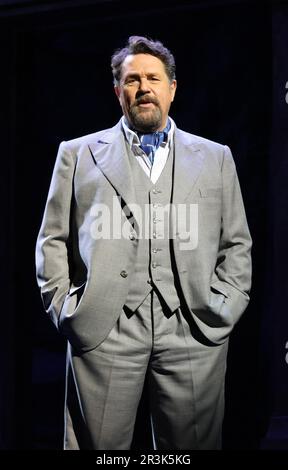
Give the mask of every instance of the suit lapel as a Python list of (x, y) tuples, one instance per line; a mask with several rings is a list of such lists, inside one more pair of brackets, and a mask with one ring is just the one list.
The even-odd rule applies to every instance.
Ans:
[(124, 135), (121, 129), (121, 125), (119, 122), (117, 125), (103, 134), (96, 142), (89, 144), (89, 147), (95, 163), (109, 181), (116, 191), (121, 197), (133, 215), (136, 221), (137, 218), (132, 209), (136, 202), (136, 196), (133, 182), (132, 173), (125, 147)]
[[(95, 164), (99, 167), (102, 172), (121, 197), (137, 221), (137, 215), (133, 208), (136, 202), (136, 195), (132, 177), (132, 173), (125, 147), (124, 135), (121, 129), (120, 121), (116, 126), (108, 130), (104, 133), (94, 142), (89, 145)], [(180, 204), (184, 202), (193, 188), (200, 174), (204, 160), (204, 156), (196, 137), (186, 133), (176, 128), (175, 133), (175, 156), (174, 179), (173, 204)]]
[(175, 204), (182, 204), (192, 190), (199, 176), (203, 166), (204, 157), (196, 138), (190, 134), (188, 134), (176, 128), (175, 135), (175, 156), (174, 179), (173, 202)]

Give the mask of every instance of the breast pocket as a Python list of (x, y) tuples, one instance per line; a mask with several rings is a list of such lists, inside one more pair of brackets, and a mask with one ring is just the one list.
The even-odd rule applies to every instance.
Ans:
[(222, 188), (220, 187), (216, 187), (214, 188), (199, 188), (199, 194), (201, 198), (209, 198), (213, 197), (216, 198), (220, 198), (222, 194)]

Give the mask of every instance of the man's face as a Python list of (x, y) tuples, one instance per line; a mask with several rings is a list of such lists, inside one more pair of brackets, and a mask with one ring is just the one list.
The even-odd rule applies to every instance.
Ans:
[(169, 110), (175, 94), (176, 88), (176, 80), (170, 82), (166, 73), (164, 65), (161, 60), (156, 57), (149, 54), (128, 55), (122, 63), (122, 70), (120, 84), (115, 87), (115, 91), (121, 105), (123, 113), (131, 126), (138, 131), (145, 133), (163, 129), (166, 125)]

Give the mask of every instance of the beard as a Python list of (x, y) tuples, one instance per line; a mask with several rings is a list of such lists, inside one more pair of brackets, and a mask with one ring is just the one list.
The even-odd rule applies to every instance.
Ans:
[[(142, 133), (149, 133), (154, 132), (161, 127), (162, 119), (162, 112), (158, 104), (158, 101), (154, 98), (146, 98), (142, 97), (135, 101), (131, 106), (129, 110), (129, 120), (133, 128), (138, 131)], [(138, 106), (142, 103), (154, 103), (155, 106), (151, 109), (145, 109)]]

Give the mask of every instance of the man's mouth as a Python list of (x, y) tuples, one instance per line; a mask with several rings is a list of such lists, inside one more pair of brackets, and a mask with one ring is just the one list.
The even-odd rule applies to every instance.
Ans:
[(139, 103), (138, 106), (142, 107), (147, 108), (155, 106), (156, 105), (152, 102), (141, 102), (143, 103)]
[(157, 104), (153, 99), (146, 97), (148, 98), (143, 98), (136, 101), (136, 105), (139, 106), (143, 106), (147, 107), (155, 105), (157, 105)]

